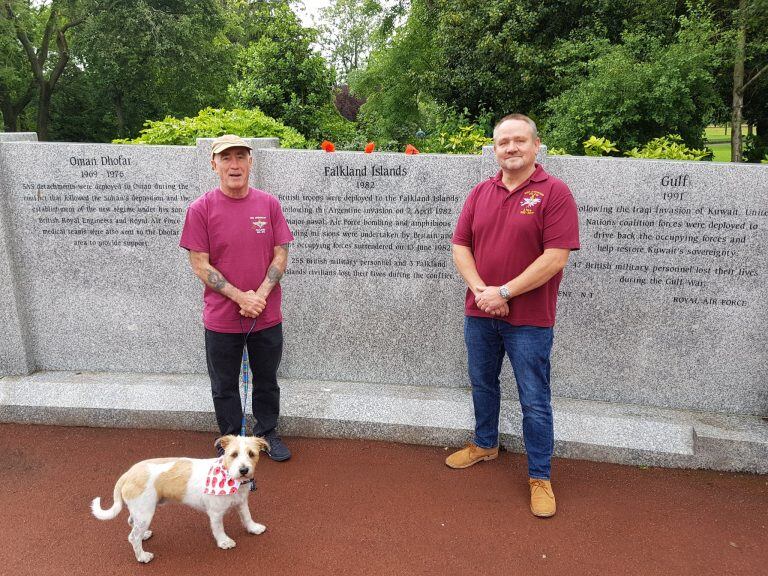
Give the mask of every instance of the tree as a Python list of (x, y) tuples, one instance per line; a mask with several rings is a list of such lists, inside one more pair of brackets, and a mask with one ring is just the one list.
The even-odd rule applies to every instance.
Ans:
[(366, 99), (358, 116), (358, 121), (367, 136), (380, 142), (392, 141), (404, 141), (412, 137), (419, 128), (422, 120), (419, 103), (431, 99), (428, 87), (434, 84), (433, 76), (437, 67), (434, 22), (438, 16), (438, 10), (430, 0), (412, 0), (406, 23), (395, 30), (390, 40), (372, 52), (365, 68), (351, 73), (349, 80), (351, 91), (356, 95)]
[[(746, 95), (758, 88), (758, 80), (768, 74), (768, 4), (768, 0), (738, 0), (729, 18), (732, 31), (734, 35), (731, 101), (731, 161), (736, 162), (742, 161), (742, 139), (741, 128), (744, 117), (744, 104)], [(759, 118), (760, 128), (758, 136), (768, 128), (768, 119)], [(765, 99), (765, 95), (757, 100), (755, 108), (760, 108)], [(768, 133), (762, 135), (768, 144)]]
[(569, 52), (562, 47), (572, 43), (581, 48), (602, 43), (621, 44), (624, 30), (646, 34), (650, 37), (670, 40), (674, 33), (673, 22), (678, 9), (676, 0), (648, 0), (639, 3), (632, 0), (553, 0), (546, 2), (531, 3), (524, 0), (489, 0), (479, 3), (468, 0), (444, 0), (435, 2), (434, 19), (430, 25), (434, 27), (435, 74), (431, 75), (429, 90), (437, 101), (468, 112), (473, 117), (489, 110), (499, 116), (512, 111), (521, 111), (536, 116), (543, 112), (545, 101), (569, 86), (576, 78), (561, 78), (553, 67), (555, 56), (559, 57), (559, 67), (583, 64), (595, 56), (595, 52), (575, 50), (570, 51), (570, 62), (562, 59)]
[(13, 132), (20, 129), (19, 117), (24, 110), (31, 101), (35, 93), (35, 82), (23, 49), (16, 37), (15, 29), (12, 22), (6, 18), (0, 17), (0, 111), (3, 117), (4, 131)]
[(273, 0), (265, 3), (249, 4), (243, 9), (249, 9), (254, 17), (241, 32), (247, 43), (239, 49), (236, 58), (237, 79), (229, 86), (229, 96), (231, 104), (239, 108), (257, 107), (267, 114), (297, 129), (307, 137), (318, 138), (322, 131), (320, 112), (332, 110), (332, 90), (335, 82), (334, 73), (319, 53), (311, 49), (316, 36), (313, 30), (303, 27), (286, 0), (281, 1)]
[(371, 134), (377, 132), (400, 140), (430, 120), (424, 111), (431, 109), (434, 102), (472, 122), (483, 120), (490, 114), (497, 118), (512, 111), (524, 112), (534, 117), (544, 117), (546, 101), (581, 81), (590, 61), (606, 52), (610, 46), (623, 44), (625, 30), (651, 38), (662, 45), (673, 41), (679, 25), (676, 17), (686, 8), (679, 0), (647, 0), (641, 3), (630, 0), (557, 0), (535, 3), (518, 0), (412, 0), (406, 24), (394, 30), (393, 37), (372, 52), (365, 69), (351, 74), (350, 84), (354, 93), (367, 99), (361, 110), (361, 121)]
[(349, 73), (362, 67), (379, 37), (378, 31), (385, 13), (379, 0), (335, 0), (331, 5), (320, 10), (320, 19), (317, 27), (319, 34), (319, 42), (327, 56), (328, 61), (334, 66), (339, 81), (345, 82)]
[(221, 31), (225, 21), (220, 2), (213, 0), (124, 0), (107, 10), (108, 2), (95, 0), (96, 11), (83, 26), (73, 43), (73, 50), (79, 55), (85, 74), (83, 81), (98, 95), (95, 104), (111, 117), (114, 127), (113, 136), (123, 137), (137, 133), (146, 119), (163, 117), (169, 114), (191, 115), (208, 106), (222, 104), (226, 97), (226, 87), (233, 78), (235, 53)]
[(700, 13), (681, 19), (681, 27), (672, 43), (668, 44), (646, 33), (624, 33), (621, 44), (605, 44), (602, 53), (589, 62), (586, 76), (547, 102), (543, 132), (548, 144), (574, 153), (581, 152), (581, 143), (591, 136), (606, 137), (624, 150), (643, 145), (651, 139), (669, 134), (679, 134), (687, 145), (702, 147), (704, 129), (718, 103), (714, 74), (720, 55), (714, 41), (715, 29), (710, 18)]
[[(33, 80), (37, 96), (37, 131), (39, 140), (48, 140), (48, 126), (51, 98), (56, 86), (70, 59), (68, 32), (85, 21), (85, 13), (75, 0), (52, 0), (49, 4), (43, 3), (36, 7), (28, 1), (5, 0), (0, 11), (0, 18), (11, 24), (16, 37), (22, 48), (32, 72)], [(9, 106), (4, 103), (4, 118), (6, 107), (13, 120), (32, 98), (26, 99), (29, 87), (22, 96)], [(55, 42), (56, 50), (51, 47), (51, 41)], [(12, 97), (5, 102), (12, 101)]]

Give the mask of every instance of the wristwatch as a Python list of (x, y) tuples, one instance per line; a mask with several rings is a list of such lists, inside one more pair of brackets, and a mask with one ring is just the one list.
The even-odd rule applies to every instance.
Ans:
[(499, 295), (506, 300), (510, 300), (510, 294), (509, 290), (506, 285), (502, 285), (499, 289)]

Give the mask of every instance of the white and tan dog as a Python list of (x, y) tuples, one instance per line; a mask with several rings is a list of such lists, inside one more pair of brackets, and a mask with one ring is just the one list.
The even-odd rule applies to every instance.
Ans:
[(167, 458), (145, 460), (134, 465), (117, 480), (113, 493), (114, 503), (110, 509), (103, 510), (98, 497), (91, 502), (92, 515), (101, 520), (114, 519), (120, 513), (124, 502), (129, 511), (128, 523), (133, 527), (128, 537), (138, 561), (146, 563), (152, 560), (153, 554), (143, 550), (142, 541), (147, 539), (153, 534), (149, 528), (157, 505), (166, 501), (177, 501), (206, 512), (209, 516), (212, 532), (218, 546), (223, 549), (233, 548), (236, 544), (224, 531), (223, 516), (232, 507), (236, 507), (243, 525), (250, 534), (262, 534), (267, 527), (253, 521), (248, 506), (248, 494), (260, 451), (269, 449), (268, 442), (258, 437), (229, 436), (220, 437), (215, 443), (224, 449), (223, 457), (213, 459)]

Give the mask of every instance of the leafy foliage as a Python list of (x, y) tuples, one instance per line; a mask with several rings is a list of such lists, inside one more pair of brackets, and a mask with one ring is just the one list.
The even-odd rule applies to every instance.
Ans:
[(645, 144), (641, 149), (635, 148), (626, 152), (624, 155), (635, 158), (663, 159), (684, 160), (711, 160), (712, 156), (712, 151), (708, 149), (692, 149), (685, 145), (682, 138), (679, 135), (673, 134), (653, 139)]
[(468, 117), (467, 111), (459, 112), (453, 109), (432, 103), (422, 103), (421, 110), (427, 131), (427, 135), (420, 147), (424, 152), (458, 154), (482, 154), (482, 147), (492, 143), (492, 139), (485, 135), (491, 131), (490, 125), (490, 118), (483, 116), (478, 123), (473, 123)]
[(193, 115), (206, 106), (222, 102), (226, 95), (226, 86), (232, 75), (234, 59), (220, 30), (224, 27), (224, 15), (217, 0), (125, 0), (116, 3), (103, 0), (94, 0), (94, 12), (86, 21), (81, 34), (76, 37), (73, 48), (85, 65), (82, 80), (77, 87), (84, 85), (96, 95), (93, 103), (113, 119), (112, 130), (121, 136), (137, 134), (145, 119), (174, 115)]
[(763, 139), (763, 137), (756, 135), (747, 136), (744, 141), (743, 157), (746, 162), (761, 162), (764, 157), (768, 156), (768, 134)]
[(324, 109), (323, 114), (328, 115), (327, 106), (332, 105), (332, 91), (335, 79), (334, 73), (319, 53), (315, 52), (311, 46), (316, 38), (313, 30), (302, 27), (297, 17), (291, 10), (287, 1), (266, 3), (257, 13), (262, 25), (258, 29), (252, 28), (248, 44), (237, 51), (236, 62), (237, 78), (229, 87), (229, 99), (233, 106), (244, 108), (259, 108), (267, 114), (295, 128), (311, 139), (321, 140), (323, 129), (317, 113)]
[(389, 43), (377, 49), (369, 56), (367, 68), (349, 74), (349, 83), (353, 93), (366, 100), (358, 115), (359, 128), (364, 137), (377, 142), (387, 149), (391, 143), (405, 142), (413, 137), (422, 125), (423, 118), (420, 112), (420, 104), (425, 100), (430, 100), (425, 91), (435, 71), (435, 60), (434, 25), (432, 21), (437, 15), (437, 7), (424, 0), (413, 0), (407, 22), (400, 28), (396, 29)]
[(379, 0), (334, 0), (328, 7), (321, 9), (318, 27), (320, 43), (326, 48), (329, 63), (335, 68), (338, 79), (345, 81), (350, 71), (363, 67), (370, 52), (379, 39), (378, 31), (385, 13)]
[(625, 33), (623, 44), (606, 47), (601, 55), (590, 62), (587, 76), (549, 101), (546, 106), (549, 114), (543, 129), (547, 143), (574, 152), (578, 150), (576, 144), (592, 134), (601, 134), (624, 149), (637, 146), (655, 137), (677, 132), (690, 145), (701, 145), (704, 129), (711, 117), (709, 112), (717, 103), (712, 69), (718, 58), (718, 52), (711, 42), (713, 31), (708, 18), (684, 19), (673, 44), (666, 45), (657, 39), (642, 33)]
[(305, 138), (295, 130), (268, 116), (258, 110), (244, 110), (240, 109), (228, 110), (208, 108), (201, 111), (196, 117), (179, 119), (171, 117), (156, 121), (147, 121), (139, 137), (132, 139), (118, 139), (113, 143), (138, 144), (161, 144), (194, 145), (197, 138), (216, 137), (230, 133), (237, 134), (243, 137), (278, 137), (282, 148), (305, 148), (309, 146)]
[(604, 137), (599, 137), (591, 136), (590, 138), (583, 142), (584, 151), (586, 156), (606, 156), (619, 151), (611, 141)]

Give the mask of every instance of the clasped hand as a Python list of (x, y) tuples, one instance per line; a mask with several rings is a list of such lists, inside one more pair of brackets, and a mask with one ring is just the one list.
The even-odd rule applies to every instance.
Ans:
[(499, 293), (499, 287), (495, 286), (478, 286), (474, 292), (476, 304), (481, 311), (496, 316), (503, 317), (509, 315), (509, 308), (508, 303)]
[(248, 291), (243, 293), (238, 303), (240, 306), (240, 315), (250, 318), (256, 318), (262, 313), (266, 306), (266, 299), (253, 290)]

